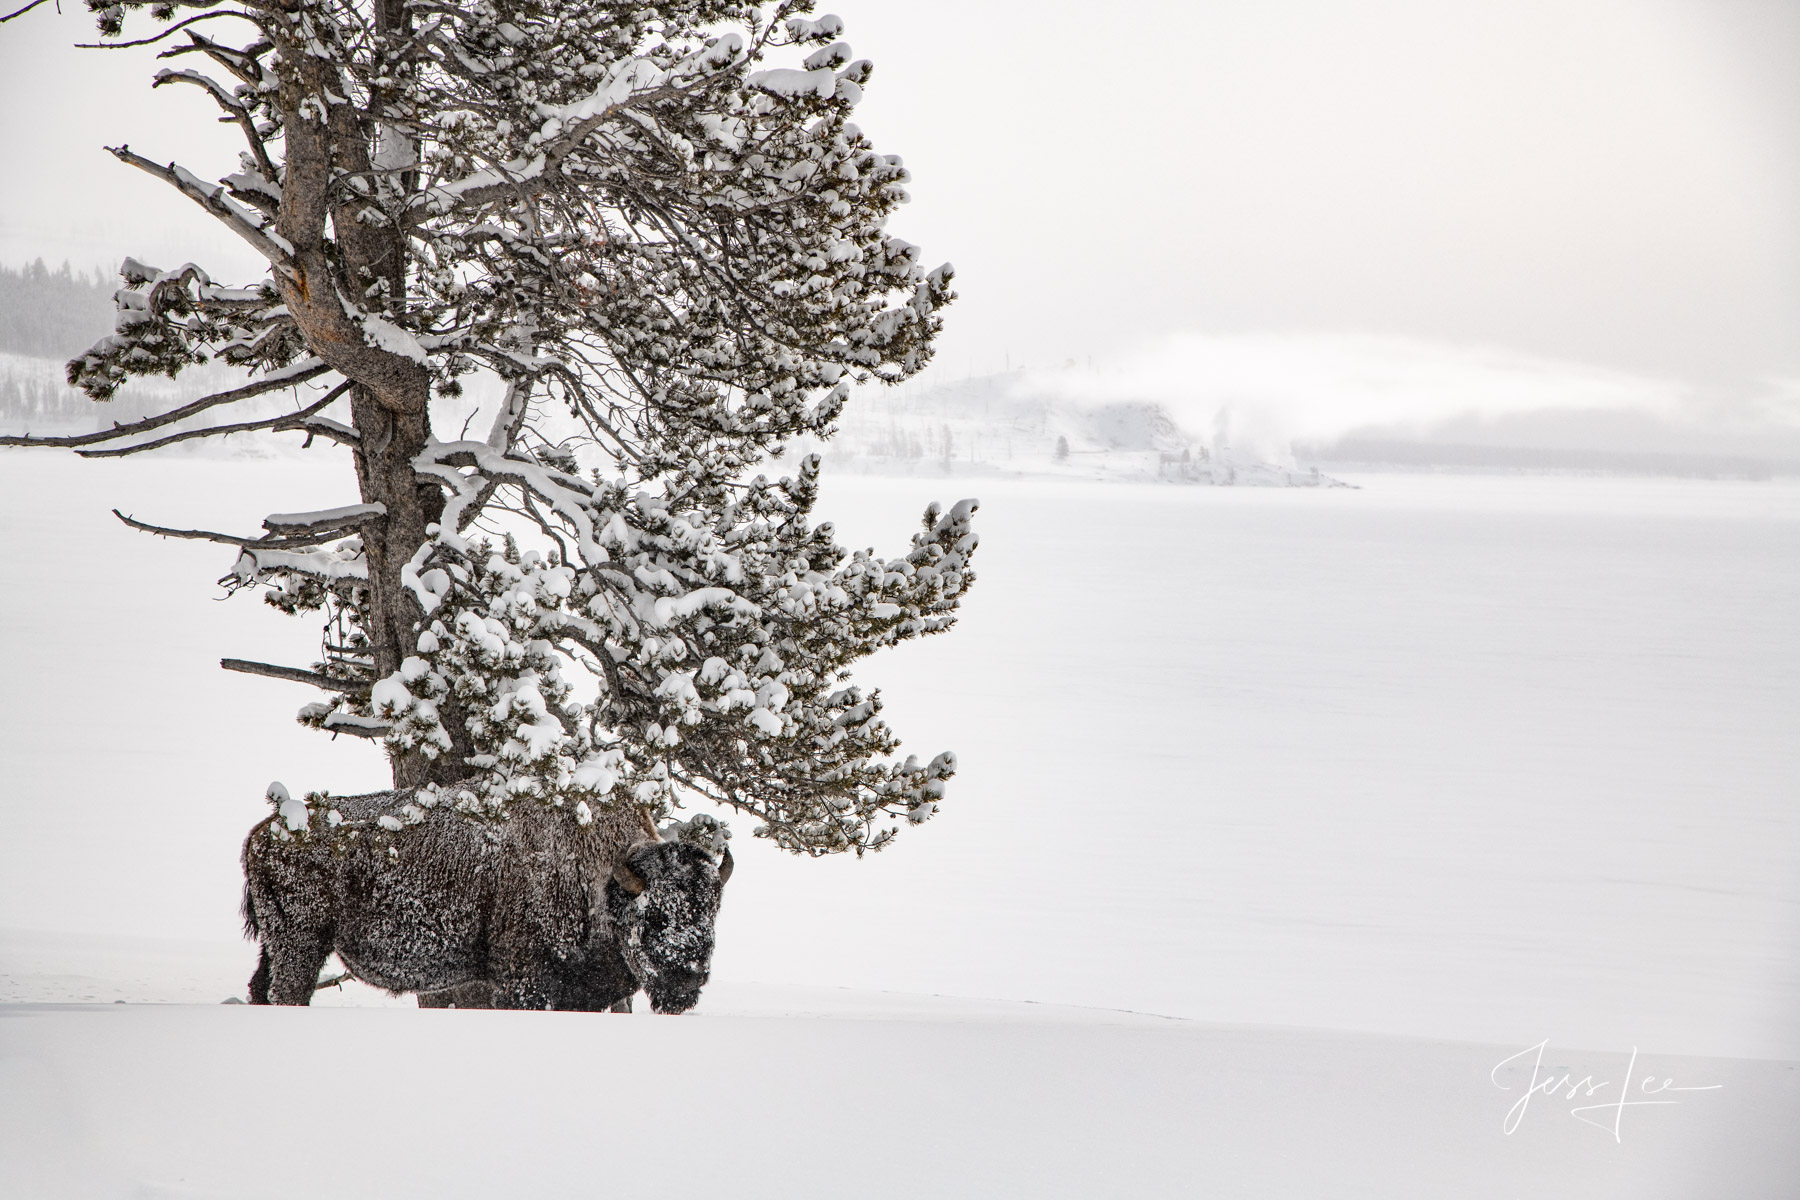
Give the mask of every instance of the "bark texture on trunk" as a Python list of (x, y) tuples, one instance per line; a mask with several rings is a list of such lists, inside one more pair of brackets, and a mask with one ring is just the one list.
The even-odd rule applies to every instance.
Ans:
[[(386, 506), (386, 520), (366, 526), (363, 535), (370, 587), (364, 619), (378, 677), (393, 673), (414, 647), (422, 609), (402, 582), (402, 571), (426, 540), (426, 528), (441, 517), (445, 500), (438, 485), (420, 482), (412, 463), (430, 441), (431, 375), (424, 365), (406, 354), (366, 340), (359, 313), (390, 317), (405, 311), (407, 239), (401, 227), (369, 215), (378, 209), (367, 194), (379, 131), (378, 113), (360, 111), (340, 98), (349, 93), (328, 62), (297, 44), (281, 47), (284, 68), (280, 98), (286, 154), (277, 229), (292, 246), (293, 270), (277, 278), (285, 301), (310, 349), (351, 382), (352, 422), (360, 438), (354, 452), (361, 500)], [(396, 787), (452, 782), (466, 774), (466, 732), (459, 714), (441, 705), (454, 748), (434, 761), (414, 751), (393, 756), (393, 777)], [(383, 34), (402, 31), (408, 18), (398, 0), (376, 6)], [(407, 171), (398, 182), (403, 190), (414, 177)]]
[[(421, 482), (411, 465), (431, 436), (427, 410), (393, 413), (361, 386), (352, 390), (352, 417), (362, 438), (354, 454), (362, 501), (386, 506), (387, 520), (368, 526), (362, 536), (371, 592), (364, 617), (378, 676), (390, 675), (415, 648), (418, 623), (424, 614), (415, 596), (402, 584), (402, 570), (426, 541), (426, 527), (442, 519), (444, 496), (435, 484)], [(394, 756), (392, 764), (395, 787), (412, 787), (431, 782), (448, 784), (468, 774), (464, 762), (471, 751), (459, 706), (448, 696), (439, 705), (454, 748), (434, 761), (414, 752)]]

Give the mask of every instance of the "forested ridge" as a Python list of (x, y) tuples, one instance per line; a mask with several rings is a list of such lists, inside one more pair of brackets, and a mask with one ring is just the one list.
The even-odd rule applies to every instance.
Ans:
[(83, 351), (109, 331), (113, 322), (114, 281), (102, 272), (76, 273), (67, 262), (53, 270), (40, 258), (17, 269), (0, 264), (0, 353), (48, 360), (56, 369), (0, 361), (0, 423), (9, 426), (45, 421), (59, 422), (85, 415), (92, 405), (65, 384), (59, 364)]
[[(67, 261), (53, 269), (41, 258), (17, 268), (0, 264), (0, 426), (9, 429), (90, 421), (102, 415), (90, 400), (66, 385), (66, 363), (112, 331), (115, 314), (113, 296), (119, 281), (104, 269), (77, 273)], [(107, 419), (125, 419), (153, 401), (133, 396), (105, 411)], [(7, 355), (40, 361), (22, 363)]]
[(112, 329), (115, 280), (102, 272), (76, 274), (66, 260), (59, 269), (50, 269), (41, 258), (16, 270), (0, 264), (0, 351), (64, 360), (82, 352)]

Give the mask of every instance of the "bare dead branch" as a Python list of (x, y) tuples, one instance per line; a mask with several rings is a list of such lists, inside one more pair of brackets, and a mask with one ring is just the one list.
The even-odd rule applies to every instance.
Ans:
[(304, 683), (326, 690), (361, 695), (371, 690), (368, 682), (337, 679), (311, 670), (230, 658), (220, 659), (220, 666), (226, 670)]
[(315, 432), (306, 420), (339, 399), (353, 384), (347, 380), (318, 401), (304, 409), (259, 421), (238, 423), (180, 432), (147, 442), (101, 450), (76, 450), (81, 457), (119, 457), (154, 449), (167, 445), (196, 438), (262, 430), (274, 431), (299, 430)]
[(90, 49), (112, 49), (136, 47), (155, 43), (199, 21), (224, 17), (233, 17), (254, 23), (254, 19), (247, 14), (235, 11), (228, 10), (203, 13), (186, 19), (171, 26), (155, 36), (127, 42), (77, 43), (73, 48)]
[(261, 42), (242, 50), (214, 42), (191, 29), (187, 30), (190, 44), (171, 48), (160, 53), (158, 58), (171, 58), (194, 52), (202, 53), (230, 71), (243, 82), (255, 86), (266, 78), (259, 56), (272, 48), (267, 42)]
[(10, 21), (27, 13), (50, 0), (31, 0), (27, 4), (15, 11), (0, 17), (0, 24)]
[(332, 367), (313, 359), (312, 365), (287, 368), (279, 374), (269, 375), (238, 388), (210, 395), (168, 412), (127, 424), (116, 423), (109, 429), (86, 434), (49, 437), (34, 437), (30, 435), (0, 435), (0, 446), (50, 446), (69, 447), (87, 445), (113, 440), (173, 424), (212, 407), (227, 404), (309, 381), (331, 372)]
[(157, 526), (136, 520), (114, 509), (113, 514), (131, 528), (161, 536), (193, 540), (202, 540), (249, 549), (281, 550), (301, 548), (320, 544), (341, 536), (341, 531), (284, 538), (273, 538), (266, 536), (247, 538), (201, 530), (184, 530)]

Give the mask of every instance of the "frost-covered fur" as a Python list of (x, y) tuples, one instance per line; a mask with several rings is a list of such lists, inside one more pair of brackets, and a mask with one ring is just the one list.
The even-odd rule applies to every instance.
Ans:
[[(623, 807), (600, 809), (585, 826), (564, 809), (520, 802), (503, 822), (464, 817), (446, 802), (425, 809), (410, 790), (319, 800), (308, 806), (304, 826), (286, 809), (252, 828), (244, 847), (246, 928), (263, 950), (249, 989), (252, 1003), (307, 1004), (325, 960), (335, 951), (357, 979), (394, 992), (430, 992), (482, 983), (490, 986), (493, 1007), (605, 1009), (642, 986), (658, 1013), (690, 1009), (707, 979), (721, 888), (719, 865), (704, 848), (686, 843), (646, 841), (634, 815)], [(622, 861), (624, 877), (643, 889), (636, 895), (613, 876)]]
[[(561, 1011), (610, 1012), (632, 1012), (631, 997), (640, 987), (612, 941), (597, 947), (583, 962), (572, 966), (566, 974), (564, 991), (553, 1007)], [(495, 986), (484, 980), (474, 980), (450, 988), (417, 993), (417, 1001), (420, 1008), (490, 1009), (495, 1007)]]

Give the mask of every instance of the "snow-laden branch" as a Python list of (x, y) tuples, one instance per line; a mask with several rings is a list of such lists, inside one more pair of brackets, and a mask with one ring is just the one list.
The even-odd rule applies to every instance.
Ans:
[(331, 419), (312, 415), (299, 424), (310, 435), (324, 436), (341, 444), (354, 447), (361, 441), (361, 435), (353, 428)]
[[(209, 95), (241, 130), (256, 164), (256, 173), (243, 172), (226, 178), (222, 181), (236, 193), (272, 214), (275, 210), (268, 207), (269, 199), (279, 204), (279, 189), (271, 182), (277, 171), (269, 155), (264, 132), (258, 130), (254, 112), (223, 85), (198, 71), (165, 69), (157, 74), (152, 87), (176, 83), (184, 83), (199, 87)], [(196, 36), (188, 49), (200, 49), (212, 44)], [(167, 36), (182, 26), (176, 26), (164, 32), (156, 40)], [(191, 20), (202, 20), (207, 16), (228, 14), (204, 14)]]
[(708, 74), (722, 72), (741, 60), (742, 38), (728, 33), (712, 46), (695, 51), (668, 68), (645, 56), (617, 62), (597, 89), (582, 99), (562, 106), (536, 105), (536, 114), (542, 123), (532, 141), (535, 152), (449, 182), (439, 183), (423, 191), (415, 204), (420, 211), (437, 217), (458, 208), (475, 209), (498, 201), (521, 200), (546, 188), (565, 162), (594, 133), (627, 109), (681, 96), (685, 90), (702, 85)]
[(228, 577), (247, 583), (272, 575), (289, 572), (325, 583), (368, 580), (368, 568), (360, 549), (342, 548), (301, 552), (279, 547), (312, 545), (335, 539), (336, 534), (312, 538), (235, 542), (243, 551)]
[(126, 145), (107, 149), (122, 161), (166, 182), (192, 200), (246, 242), (273, 267), (285, 272), (293, 267), (294, 246), (273, 229), (273, 223), (256, 217), (227, 197), (225, 185), (209, 185), (176, 163), (160, 164), (134, 152)]
[(220, 659), (220, 666), (225, 670), (304, 683), (325, 690), (356, 694), (366, 693), (369, 689), (367, 681), (339, 679), (316, 671), (231, 658)]
[[(605, 563), (610, 556), (597, 538), (593, 517), (583, 503), (592, 499), (592, 489), (576, 476), (502, 453), (487, 442), (465, 441), (432, 443), (413, 461), (416, 473), (442, 481), (452, 491), (441, 522), (445, 529), (461, 529), (466, 510), (481, 494), (481, 482), (512, 484), (525, 489), (567, 521), (576, 538), (584, 563)], [(435, 603), (423, 594), (419, 598), (429, 612)], [(457, 468), (474, 467), (476, 476), (464, 476)]]

